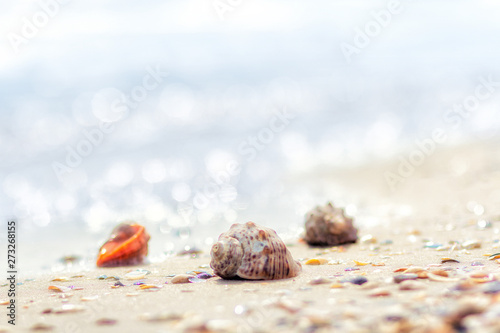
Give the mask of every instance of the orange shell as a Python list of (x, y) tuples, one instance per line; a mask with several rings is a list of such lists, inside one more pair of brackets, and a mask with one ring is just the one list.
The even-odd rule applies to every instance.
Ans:
[(112, 232), (109, 240), (100, 248), (96, 264), (99, 267), (112, 267), (134, 265), (142, 263), (148, 252), (148, 243), (150, 236), (146, 231), (144, 227), (138, 224), (122, 223), (115, 227)]

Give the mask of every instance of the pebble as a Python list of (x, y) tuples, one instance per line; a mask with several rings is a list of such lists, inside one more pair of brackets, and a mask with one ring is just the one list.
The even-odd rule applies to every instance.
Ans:
[(370, 298), (371, 297), (386, 297), (391, 295), (391, 292), (388, 290), (384, 288), (377, 288), (373, 290), (369, 293)]
[(125, 279), (130, 280), (138, 280), (143, 279), (146, 275), (147, 274), (143, 271), (133, 271), (126, 274), (125, 275)]
[(117, 320), (109, 318), (102, 318), (95, 321), (96, 325), (101, 326), (111, 326), (116, 324), (117, 322)]
[(347, 271), (356, 271), (360, 269), (358, 268), (352, 267), (348, 267), (344, 270)]
[(308, 282), (308, 284), (312, 285), (316, 285), (329, 283), (333, 282), (330, 279), (322, 277), (316, 277)]
[(365, 276), (361, 276), (359, 275), (357, 276), (349, 277), (345, 279), (341, 280), (341, 282), (346, 283), (351, 283), (357, 285), (361, 285), (369, 281), (368, 280)]
[(202, 279), (209, 279), (215, 276), (206, 272), (202, 272), (198, 274), (197, 273), (197, 278)]
[(54, 326), (43, 323), (38, 323), (31, 326), (30, 330), (35, 331), (51, 331), (55, 328)]
[(403, 274), (395, 275), (393, 278), (395, 283), (400, 283), (407, 280), (414, 280), (418, 279), (418, 275), (417, 274), (409, 273), (405, 273)]
[(426, 285), (423, 283), (419, 281), (411, 280), (403, 280), (399, 285), (399, 289), (402, 290), (418, 290), (426, 288)]
[(493, 294), (500, 293), (500, 282), (498, 281), (494, 281), (496, 282), (487, 283), (484, 287), (483, 292), (487, 294)]
[(479, 261), (475, 261), (471, 263), (471, 266), (483, 266), (485, 265), (481, 262)]
[(177, 274), (179, 275), (175, 275), (170, 281), (170, 283), (175, 284), (190, 283), (190, 278), (194, 278), (194, 276), (193, 275), (185, 274)]
[(187, 279), (190, 281), (188, 282), (193, 283), (201, 283), (206, 282), (206, 279), (201, 279), (196, 276), (194, 276)]
[(180, 320), (184, 317), (183, 316), (177, 313), (169, 312), (162, 312), (153, 314), (149, 313), (144, 313), (139, 316), (139, 319), (143, 321), (154, 322), (158, 322), (175, 321)]
[(426, 244), (425, 242), (424, 248), (431, 248), (436, 249), (443, 246), (443, 244), (436, 243), (432, 242), (427, 242)]

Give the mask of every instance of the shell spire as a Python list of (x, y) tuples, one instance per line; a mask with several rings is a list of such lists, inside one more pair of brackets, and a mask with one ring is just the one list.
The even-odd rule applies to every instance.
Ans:
[(212, 259), (210, 264), (216, 274), (223, 278), (264, 279), (278, 279), (291, 278), (297, 276), (302, 270), (300, 262), (294, 260), (291, 254), (274, 230), (260, 226), (252, 222), (248, 222), (244, 224), (233, 224), (228, 231), (220, 235), (219, 239), (213, 246), (211, 252)]

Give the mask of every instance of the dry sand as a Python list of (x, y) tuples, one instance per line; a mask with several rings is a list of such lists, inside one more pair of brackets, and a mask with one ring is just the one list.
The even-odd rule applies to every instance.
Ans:
[[(0, 325), (6, 331), (26, 331), (43, 328), (57, 332), (329, 332), (500, 332), (500, 265), (498, 260), (489, 260), (487, 256), (500, 252), (499, 192), (500, 178), (500, 156), (494, 142), (459, 147), (436, 153), (395, 191), (391, 192), (383, 180), (383, 173), (397, 166), (397, 162), (382, 163), (362, 169), (320, 174), (324, 182), (338, 182), (365, 195), (368, 207), (395, 207), (386, 214), (387, 222), (375, 227), (360, 228), (359, 236), (373, 235), (356, 244), (330, 248), (310, 248), (297, 240), (288, 246), (295, 258), (303, 261), (303, 271), (297, 278), (274, 281), (228, 281), (216, 277), (197, 283), (171, 284), (168, 276), (195, 270), (212, 271), (208, 266), (210, 258), (208, 253), (173, 257), (160, 264), (128, 268), (97, 269), (77, 276), (61, 273), (42, 276), (18, 286), (16, 329), (6, 324), (5, 316)], [(126, 272), (137, 269), (149, 270), (143, 283), (162, 286), (157, 289), (142, 289), (125, 278)], [(421, 278), (400, 284), (394, 282), (395, 270), (412, 266)], [(96, 279), (102, 274), (119, 277), (125, 287), (111, 288), (116, 281)], [(62, 292), (48, 290), (51, 285), (81, 287)], [(305, 259), (326, 258), (324, 265), (305, 265)], [(75, 305), (78, 312), (56, 313), (69, 304)], [(345, 280), (365, 278), (369, 281), (359, 286)], [(69, 281), (50, 281), (61, 276), (69, 277)], [(425, 278), (426, 272), (439, 270), (436, 275)], [(442, 262), (443, 258), (452, 258), (459, 262)], [(102, 325), (101, 319), (108, 319), (108, 325)], [(402, 211), (396, 207), (412, 207)], [(3, 301), (5, 287), (1, 287)], [(307, 176), (296, 179), (307, 181)], [(311, 285), (311, 281), (324, 283)], [(356, 261), (366, 265), (357, 266)]]

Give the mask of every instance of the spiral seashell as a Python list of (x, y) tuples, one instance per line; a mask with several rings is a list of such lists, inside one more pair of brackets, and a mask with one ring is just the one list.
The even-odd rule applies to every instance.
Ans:
[(278, 236), (274, 230), (257, 225), (251, 221), (244, 224), (233, 224), (228, 231), (220, 235), (219, 239), (213, 246), (211, 250), (211, 261), (210, 265), (216, 274), (225, 279), (239, 278), (248, 279), (278, 279), (291, 278), (297, 276), (302, 270), (300, 262), (295, 261), (283, 242)]
[(352, 218), (346, 216), (343, 209), (334, 207), (330, 202), (326, 206), (318, 206), (306, 214), (305, 233), (304, 239), (309, 245), (326, 246), (333, 246), (343, 244), (357, 242), (357, 229), (354, 227)]
[(140, 225), (132, 223), (122, 223), (114, 228), (108, 241), (100, 248), (96, 264), (99, 267), (112, 267), (134, 265), (141, 264), (148, 253), (148, 243), (150, 236), (146, 231), (144, 227)]

